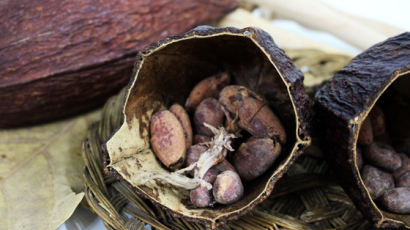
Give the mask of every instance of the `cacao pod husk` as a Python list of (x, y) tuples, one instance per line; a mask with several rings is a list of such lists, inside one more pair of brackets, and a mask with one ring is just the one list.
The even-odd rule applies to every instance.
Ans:
[[(276, 183), (285, 173), (295, 160), (311, 142), (308, 130), (309, 110), (308, 97), (304, 90), (302, 72), (295, 67), (289, 57), (276, 45), (268, 34), (260, 29), (252, 28), (237, 29), (232, 27), (224, 28), (215, 28), (207, 26), (201, 26), (181, 35), (169, 37), (146, 48), (138, 54), (134, 72), (125, 96), (123, 110), (124, 120), (122, 125), (104, 145), (106, 152), (106, 172), (116, 175), (120, 179), (128, 183), (136, 192), (177, 217), (202, 223), (213, 229), (248, 212), (270, 195)], [(282, 153), (273, 165), (261, 176), (251, 182), (244, 183), (244, 197), (232, 205), (217, 205), (211, 208), (194, 208), (189, 200), (189, 191), (165, 183), (159, 180), (152, 180), (142, 184), (139, 175), (143, 172), (168, 172), (156, 158), (150, 146), (149, 127), (151, 117), (154, 113), (175, 103), (183, 104), (194, 86), (203, 79), (219, 72), (227, 72), (233, 77), (233, 84), (242, 85), (263, 96), (272, 110), (277, 114), (286, 130), (288, 137)]]
[(320, 138), (326, 156), (345, 190), (362, 213), (379, 228), (410, 228), (410, 215), (398, 214), (385, 210), (379, 203), (371, 198), (369, 191), (365, 185), (361, 176), (359, 167), (356, 159), (359, 133), (362, 125), (372, 109), (376, 104), (382, 108), (386, 116), (386, 124), (393, 147), (406, 137), (410, 137), (410, 111), (407, 106), (403, 106), (402, 102), (409, 103), (410, 99), (410, 45), (410, 33), (407, 32), (388, 39), (373, 46), (356, 57), (345, 67), (336, 73), (333, 79), (318, 90), (315, 95), (317, 120), (319, 124)]
[(111, 95), (116, 92), (128, 82), (132, 72), (132, 67), (138, 50), (166, 36), (184, 32), (198, 25), (211, 24), (235, 8), (238, 3), (234, 0), (169, 0), (161, 1), (139, 0), (85, 1), (20, 0), (16, 1), (3, 1), (0, 5), (0, 110), (0, 127), (24, 125), (67, 116), (90, 109), (102, 104)]

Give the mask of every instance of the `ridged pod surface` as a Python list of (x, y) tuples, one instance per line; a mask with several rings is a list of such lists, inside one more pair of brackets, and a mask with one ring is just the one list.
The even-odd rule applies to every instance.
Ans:
[(356, 162), (356, 149), (361, 126), (376, 103), (385, 108), (387, 124), (392, 141), (397, 140), (405, 132), (409, 133), (409, 113), (406, 114), (404, 110), (394, 112), (394, 117), (401, 116), (402, 118), (389, 119), (390, 111), (397, 110), (397, 104), (393, 103), (397, 94), (402, 98), (410, 98), (409, 90), (410, 86), (410, 33), (407, 32), (388, 39), (373, 46), (356, 57), (345, 67), (335, 74), (334, 78), (317, 91), (315, 97), (317, 103), (316, 112), (320, 126), (322, 145), (327, 153), (327, 157), (345, 190), (365, 216), (374, 223), (375, 227), (388, 228), (410, 228), (410, 215), (396, 214), (385, 210), (374, 201), (364, 183)]
[(67, 116), (93, 108), (105, 102), (108, 97), (115, 93), (129, 81), (137, 52), (144, 47), (167, 36), (182, 33), (196, 26), (213, 23), (237, 7), (238, 2), (234, 0), (163, 0), (159, 1), (143, 0), (117, 0), (103, 1), (95, 0), (63, 1), (43, 0), (21, 0), (17, 1), (8, 0), (0, 2), (0, 127), (29, 124)]

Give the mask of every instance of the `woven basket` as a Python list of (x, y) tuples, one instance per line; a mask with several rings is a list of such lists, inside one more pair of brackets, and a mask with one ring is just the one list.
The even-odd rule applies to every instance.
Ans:
[[(322, 229), (367, 229), (371, 226), (362, 216), (342, 189), (336, 182), (323, 159), (320, 150), (313, 145), (297, 161), (278, 184), (270, 197), (248, 214), (220, 228), (221, 229)], [(136, 194), (125, 183), (105, 174), (103, 167), (103, 150), (101, 146), (122, 123), (121, 101), (125, 93), (124, 89), (120, 94), (111, 98), (104, 107), (101, 121), (91, 126), (86, 139), (84, 140), (82, 153), (85, 164), (84, 174), (86, 199), (91, 209), (101, 217), (107, 229), (147, 229), (147, 224), (156, 229), (206, 229), (202, 225), (175, 218)], [(329, 54), (314, 50), (287, 50), (288, 55), (292, 57), (296, 66), (302, 70), (306, 77), (306, 87), (312, 96), (316, 85), (325, 80), (330, 79), (334, 72), (346, 65), (351, 60), (348, 56)]]

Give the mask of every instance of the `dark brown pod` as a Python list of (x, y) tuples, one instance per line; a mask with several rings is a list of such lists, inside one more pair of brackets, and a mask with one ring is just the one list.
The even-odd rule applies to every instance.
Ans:
[(364, 120), (361, 127), (358, 138), (358, 144), (364, 145), (368, 145), (372, 143), (374, 138), (373, 133), (372, 124), (369, 118), (368, 118)]
[(364, 147), (363, 150), (363, 154), (367, 161), (375, 166), (391, 172), (398, 169), (402, 167), (402, 161), (400, 155), (396, 153), (394, 149), (391, 146), (384, 144), (374, 142), (369, 145)]
[(385, 208), (393, 212), (401, 214), (410, 214), (410, 187), (399, 187), (386, 191), (386, 192), (382, 198), (381, 201)]
[(371, 221), (378, 228), (410, 228), (410, 215), (398, 215), (377, 204), (368, 194), (357, 166), (353, 160), (358, 142), (359, 132), (365, 120), (375, 104), (384, 111), (386, 126), (386, 134), (391, 138), (393, 147), (401, 139), (406, 136), (410, 129), (408, 124), (410, 115), (402, 102), (410, 97), (410, 79), (409, 75), (410, 67), (410, 33), (407, 32), (391, 38), (373, 46), (356, 57), (345, 67), (335, 74), (334, 78), (318, 90), (315, 95), (317, 120), (320, 127), (319, 131), (321, 136), (320, 141), (331, 167), (339, 178), (342, 185), (363, 215)]
[(223, 16), (237, 7), (238, 3), (234, 0), (215, 1), (211, 0), (181, 0), (177, 1), (123, 0), (100, 1), (96, 0), (84, 1), (21, 0), (17, 1), (3, 1), (0, 5), (0, 116), (0, 127), (29, 124), (67, 116), (97, 107), (105, 102), (108, 97), (127, 84), (131, 75), (137, 52), (146, 46), (167, 36), (184, 32), (198, 25), (212, 24)]
[(186, 142), (186, 148), (188, 148), (192, 145), (192, 141), (193, 137), (192, 128), (189, 116), (188, 115), (184, 108), (181, 105), (177, 104), (173, 104), (169, 109), (177, 118), (181, 124), (183, 129)]
[(195, 111), (194, 118), (194, 123), (196, 131), (199, 134), (207, 136), (212, 136), (214, 135), (210, 129), (204, 125), (206, 123), (212, 126), (217, 128), (223, 126), (224, 116), (225, 116), (223, 110), (222, 111), (222, 106), (216, 99), (212, 98), (206, 98), (198, 105)]
[(271, 166), (278, 157), (281, 152), (281, 145), (269, 138), (251, 138), (240, 146), (233, 156), (233, 162), (234, 166), (242, 179), (248, 181), (252, 180), (256, 178), (265, 173), (267, 169)]
[(265, 137), (276, 138), (280, 143), (285, 144), (286, 142), (286, 132), (279, 119), (272, 111), (269, 107), (262, 102), (256, 99), (248, 97), (243, 100), (239, 108), (239, 126), (247, 131), (256, 137)]
[(240, 199), (242, 198), (244, 192), (244, 188), (240, 178), (238, 174), (236, 172), (228, 170), (229, 171), (225, 171), (218, 175), (213, 185), (213, 194), (215, 201), (221, 204), (231, 204), (236, 202)]
[[(283, 51), (277, 47), (268, 34), (259, 29), (253, 28), (238, 29), (234, 28), (215, 28), (207, 26), (201, 26), (185, 34), (167, 38), (141, 51), (137, 58), (134, 74), (127, 89), (123, 110), (124, 120), (122, 125), (105, 144), (107, 158), (107, 172), (113, 173), (131, 186), (137, 192), (174, 216), (205, 224), (207, 228), (213, 229), (250, 211), (270, 195), (278, 180), (282, 177), (311, 140), (308, 131), (308, 120), (309, 115), (308, 98), (304, 90), (302, 72), (297, 69)], [(166, 185), (161, 181), (153, 180), (143, 184), (139, 174), (149, 171), (165, 172), (164, 168), (155, 157), (149, 144), (149, 122), (154, 112), (168, 107), (174, 103), (183, 104), (194, 86), (204, 79), (222, 72), (229, 72), (233, 84), (243, 85), (266, 99), (266, 105), (279, 116), (287, 135), (286, 145), (282, 145), (283, 151), (273, 166), (268, 169), (263, 175), (252, 181), (252, 189), (245, 190), (241, 199), (230, 205), (221, 205), (216, 208), (194, 208), (190, 202), (185, 202), (189, 197), (185, 189)], [(276, 87), (268, 88), (260, 84), (260, 79), (268, 80)], [(284, 98), (287, 100), (274, 100), (274, 98)]]
[(395, 184), (394, 185), (394, 180), (391, 174), (375, 167), (370, 165), (364, 165), (361, 174), (364, 183), (370, 195), (373, 199), (377, 199), (381, 196), (382, 196), (384, 192), (392, 188), (394, 188)]
[(189, 111), (195, 111), (196, 107), (206, 98), (211, 97), (217, 98), (219, 93), (221, 90), (223, 88), (230, 83), (230, 76), (226, 73), (220, 73), (220, 74), (206, 78), (198, 83), (192, 90), (186, 101), (185, 106)]

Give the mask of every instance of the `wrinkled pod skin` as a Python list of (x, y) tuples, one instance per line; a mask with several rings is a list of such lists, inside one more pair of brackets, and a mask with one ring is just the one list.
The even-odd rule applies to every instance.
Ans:
[[(406, 80), (410, 69), (410, 33), (407, 32), (390, 38), (371, 47), (356, 57), (346, 66), (335, 74), (332, 80), (328, 81), (315, 92), (315, 110), (319, 127), (327, 127), (318, 130), (320, 134), (320, 143), (325, 152), (329, 152), (325, 156), (341, 183), (344, 189), (356, 206), (373, 225), (378, 228), (410, 228), (410, 219), (408, 215), (399, 215), (386, 209), (372, 198), (367, 191), (366, 186), (361, 179), (365, 176), (354, 166), (353, 153), (356, 146), (370, 144), (368, 140), (363, 142), (365, 138), (355, 139), (360, 136), (358, 126), (362, 129), (368, 125), (366, 115), (370, 116), (370, 126), (372, 126), (372, 114), (371, 110), (376, 103), (385, 107), (390, 104), (379, 104), (384, 97), (394, 90), (397, 82), (402, 82), (404, 88), (409, 87)], [(377, 133), (384, 130), (373, 121)], [(390, 124), (387, 119), (386, 125)], [(389, 130), (390, 126), (385, 128)]]
[(114, 0), (108, 1), (90, 0), (84, 1), (20, 0), (18, 1), (2, 1), (0, 7), (0, 127), (22, 126), (70, 116), (94, 109), (105, 103), (108, 98), (116, 93), (127, 84), (132, 73), (137, 53), (145, 47), (162, 39), (166, 36), (182, 33), (199, 25), (212, 24), (237, 7), (239, 2), (232, 0), (182, 0), (178, 1), (166, 0), (161, 1), (139, 0)]

